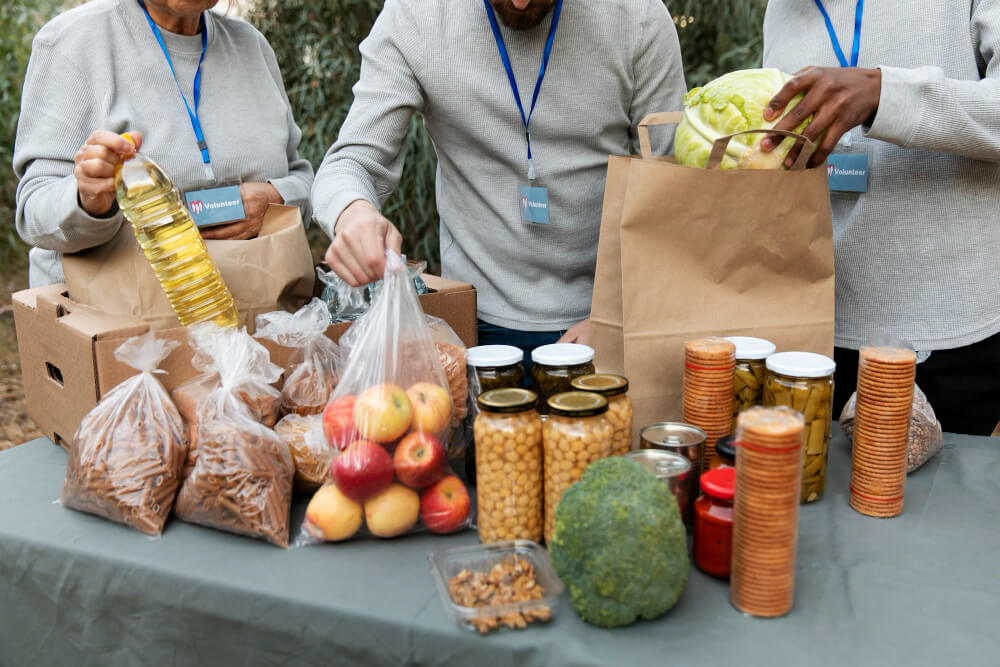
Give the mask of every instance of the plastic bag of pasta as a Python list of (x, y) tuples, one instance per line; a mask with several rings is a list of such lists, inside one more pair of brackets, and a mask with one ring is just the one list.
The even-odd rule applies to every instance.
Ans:
[[(215, 327), (204, 326), (188, 328), (188, 343), (195, 353), (190, 364), (201, 373), (175, 388), (170, 395), (188, 427), (189, 447), (182, 477), (186, 478), (194, 467), (198, 453), (199, 407), (206, 397), (222, 385), (218, 365), (219, 355), (224, 353), (230, 338), (218, 334)], [(281, 377), (281, 368), (270, 363), (268, 350), (250, 337), (249, 341), (243, 339), (250, 362), (232, 390), (235, 396), (246, 405), (254, 421), (272, 428), (278, 420), (282, 399), (281, 393), (273, 386)]]
[(288, 447), (293, 458), (295, 469), (295, 492), (311, 491), (321, 486), (329, 475), (331, 461), (339, 451), (329, 445), (324, 434), (321, 415), (301, 415), (292, 413), (282, 418), (274, 428), (277, 434)]
[(221, 384), (201, 401), (198, 408), (198, 454), (190, 475), (183, 481), (174, 512), (183, 520), (234, 533), (267, 539), (278, 546), (288, 547), (289, 517), (294, 471), (293, 459), (287, 446), (274, 431), (256, 421), (245, 403), (238, 397), (238, 391), (247, 381), (248, 376), (267, 376), (281, 371), (268, 360), (267, 351), (244, 331), (201, 324), (196, 334), (215, 354), (215, 364)]
[[(942, 427), (925, 395), (918, 386), (914, 385), (912, 407), (906, 451), (906, 470), (908, 474), (922, 466), (942, 449), (943, 445)], [(849, 399), (840, 416), (840, 425), (848, 441), (853, 444), (857, 392), (854, 392)]]
[(387, 538), (421, 530), (444, 534), (455, 532), (469, 526), (470, 500), (466, 487), (448, 466), (446, 445), (449, 441), (454, 409), (447, 376), (414, 287), (398, 254), (388, 251), (383, 283), (369, 311), (352, 325), (341, 378), (322, 420), (329, 443), (341, 452), (332, 462), (329, 482), (318, 490), (308, 505), (299, 543), (347, 540), (365, 528), (368, 535)]
[(82, 420), (71, 443), (61, 501), (63, 505), (131, 526), (149, 535), (160, 535), (173, 505), (187, 446), (185, 431), (181, 417), (163, 386), (155, 376), (159, 365), (179, 343), (171, 340), (159, 339), (150, 333), (128, 340), (115, 350), (115, 358), (140, 372), (112, 389)]
[(286, 365), (281, 407), (284, 414), (312, 415), (322, 413), (338, 381), (337, 367), (339, 358), (338, 346), (324, 334), (331, 323), (329, 310), (321, 300), (314, 298), (295, 313), (279, 311), (259, 315), (256, 320), (256, 335), (293, 349)]

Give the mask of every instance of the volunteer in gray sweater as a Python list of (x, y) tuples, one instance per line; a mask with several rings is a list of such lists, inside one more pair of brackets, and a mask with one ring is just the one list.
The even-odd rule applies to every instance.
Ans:
[[(362, 67), (349, 116), (318, 171), (313, 188), (314, 215), (333, 240), (326, 259), (336, 272), (355, 286), (381, 277), (384, 247), (400, 248), (400, 233), (378, 211), (397, 185), (403, 166), (402, 145), (413, 113), (421, 113), (438, 157), (436, 197), (440, 220), (443, 275), (475, 284), (478, 291), (481, 342), (508, 342), (529, 348), (555, 340), (569, 328), (568, 341), (585, 335), (585, 325), (573, 327), (589, 316), (608, 154), (627, 154), (641, 118), (651, 112), (680, 109), (685, 88), (679, 47), (672, 19), (660, 0), (488, 0), (389, 0), (361, 47)], [(516, 92), (503, 61), (507, 52)]]
[(886, 2), (855, 0), (769, 0), (764, 27), (764, 64), (798, 74), (770, 103), (775, 114), (799, 91), (806, 97), (777, 127), (790, 130), (808, 114), (816, 114), (804, 134), (814, 139), (827, 132), (811, 164), (829, 163), (832, 186), (843, 172), (868, 171), (866, 191), (832, 193), (837, 281), (836, 340), (838, 410), (856, 386), (857, 350), (873, 333), (884, 332), (904, 339), (931, 356), (918, 366), (917, 383), (926, 393), (945, 430), (988, 435), (1000, 418), (1000, 57), (1000, 0), (953, 0)]
[[(181, 189), (192, 190), (238, 183), (246, 219), (202, 231), (205, 238), (249, 239), (259, 231), (268, 202), (298, 205), (308, 220), (308, 197), (313, 175), (311, 165), (296, 153), (301, 134), (293, 119), (273, 51), (259, 32), (242, 20), (209, 13), (213, 0), (136, 0), (94, 0), (63, 13), (46, 24), (34, 38), (24, 86), (13, 163), (18, 178), (16, 224), (20, 236), (30, 245), (30, 285), (37, 286), (62, 281), (61, 254), (98, 246), (114, 238), (123, 220), (114, 198), (113, 167), (133, 149), (118, 133), (138, 130), (142, 152), (163, 166)], [(200, 125), (206, 150), (200, 149), (195, 126)]]

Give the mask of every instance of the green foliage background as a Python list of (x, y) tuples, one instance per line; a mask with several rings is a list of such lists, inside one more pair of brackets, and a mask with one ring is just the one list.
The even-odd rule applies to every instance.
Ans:
[[(304, 131), (299, 151), (317, 167), (335, 138), (352, 100), (351, 88), (359, 76), (360, 58), (357, 46), (368, 32), (383, 4), (382, 0), (248, 0), (248, 18), (266, 35), (277, 56), (296, 118)], [(761, 28), (766, 0), (673, 0), (667, 3), (677, 23), (689, 86), (700, 85), (727, 71), (761, 64)], [(25, 0), (12, 3), (0, 3), (0, 93), (0, 114), (5, 130), (0, 148), (0, 159), (7, 167), (0, 172), (0, 264), (9, 270), (24, 270), (26, 251), (13, 228), (15, 180), (10, 166), (23, 77), (34, 32), (61, 8), (79, 3), (72, 0)], [(385, 205), (385, 214), (399, 226), (404, 238), (404, 251), (412, 258), (429, 260), (434, 268), (438, 258), (437, 214), (434, 199), (435, 154), (419, 117), (414, 117), (406, 143), (406, 166), (399, 188)], [(311, 227), (311, 238), (316, 256), (321, 256), (328, 239), (315, 227)]]

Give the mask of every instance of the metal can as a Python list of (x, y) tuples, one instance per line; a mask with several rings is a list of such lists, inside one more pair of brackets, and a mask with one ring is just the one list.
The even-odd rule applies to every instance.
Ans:
[(636, 461), (651, 471), (665, 484), (675, 497), (683, 520), (686, 526), (691, 526), (693, 517), (689, 514), (693, 506), (692, 499), (689, 495), (691, 487), (690, 480), (694, 478), (691, 461), (679, 455), (666, 451), (651, 449), (641, 449), (626, 453), (623, 457)]
[(692, 526), (694, 503), (698, 495), (698, 481), (703, 470), (701, 466), (706, 435), (703, 430), (693, 425), (677, 422), (659, 422), (644, 427), (640, 433), (640, 446), (642, 450), (654, 449), (661, 450), (679, 455), (691, 462), (691, 473), (687, 478), (686, 506), (681, 510), (688, 528)]

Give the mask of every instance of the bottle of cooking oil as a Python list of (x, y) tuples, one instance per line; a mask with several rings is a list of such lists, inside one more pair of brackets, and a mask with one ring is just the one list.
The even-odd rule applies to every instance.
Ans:
[[(117, 202), (132, 226), (136, 237), (162, 286), (181, 324), (185, 326), (210, 320), (220, 326), (237, 326), (238, 313), (232, 296), (207, 250), (201, 235), (175, 186), (164, 170), (152, 160), (137, 152), (114, 171)], [(133, 141), (127, 133), (124, 138)]]

